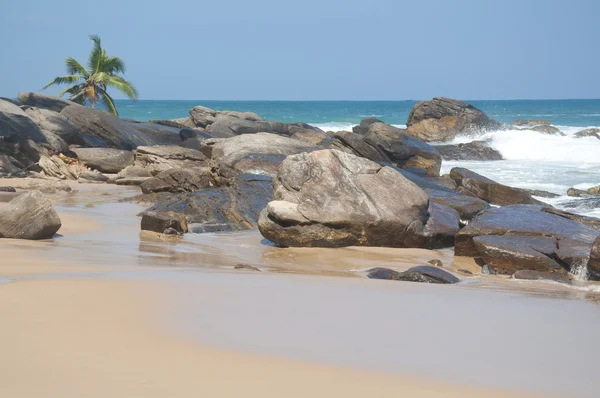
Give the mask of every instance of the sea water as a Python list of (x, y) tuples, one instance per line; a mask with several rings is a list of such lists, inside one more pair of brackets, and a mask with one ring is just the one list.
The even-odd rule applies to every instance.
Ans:
[[(600, 140), (593, 137), (576, 139), (572, 135), (586, 128), (600, 127), (600, 100), (515, 100), (511, 101), (468, 101), (494, 119), (509, 124), (518, 119), (547, 119), (563, 132), (564, 136), (550, 135), (528, 130), (513, 130), (493, 132), (474, 136), (460, 136), (450, 143), (462, 143), (477, 140), (488, 140), (490, 146), (498, 150), (505, 160), (485, 162), (461, 161), (444, 161), (441, 172), (446, 173), (453, 167), (466, 167), (504, 184), (524, 188), (544, 190), (561, 195), (555, 199), (540, 198), (559, 208), (600, 218), (600, 200), (573, 198), (566, 196), (567, 189), (571, 187), (583, 189), (600, 184)], [(117, 102), (121, 117), (142, 120), (173, 119), (187, 116), (190, 109), (198, 104), (217, 110), (230, 110), (255, 112), (268, 120), (280, 121), (285, 123), (305, 122), (329, 131), (350, 130), (365, 117), (376, 117), (387, 123), (400, 127), (405, 127), (408, 116), (416, 101), (186, 101), (171, 101), (147, 100), (134, 103), (122, 100)]]

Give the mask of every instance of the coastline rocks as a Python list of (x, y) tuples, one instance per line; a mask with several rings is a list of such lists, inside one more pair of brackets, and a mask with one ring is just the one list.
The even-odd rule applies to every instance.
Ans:
[(26, 239), (35, 240), (52, 238), (55, 233), (61, 228), (61, 220), (48, 199), (41, 192), (33, 191), (24, 193), (16, 197), (6, 204), (0, 207), (0, 238)]
[(39, 126), (22, 111), (19, 113), (6, 112), (0, 111), (0, 137), (4, 137), (15, 136), (21, 139), (30, 139), (37, 143), (43, 143), (47, 141)]
[(574, 138), (580, 138), (593, 137), (599, 139), (600, 139), (600, 128), (588, 128), (590, 129), (585, 129), (578, 132), (573, 135)]
[(587, 266), (587, 271), (588, 277), (592, 280), (600, 280), (600, 236), (594, 240), (590, 253), (590, 257)]
[(324, 131), (319, 128), (309, 125), (305, 123), (292, 123), (287, 125), (288, 129), (288, 134), (290, 138), (305, 142), (312, 145), (316, 145), (320, 143), (329, 137)]
[(524, 204), (545, 204), (537, 200), (532, 197), (528, 190), (510, 187), (496, 182), (483, 176), (464, 168), (453, 168), (450, 172), (450, 176), (456, 183), (459, 188), (458, 192), (462, 194), (473, 196), (494, 204), (501, 205)]
[(451, 145), (436, 145), (435, 148), (444, 160), (472, 160), (483, 161), (502, 160), (503, 158), (500, 152), (486, 145), (486, 141), (472, 141), (474, 142)]
[(552, 281), (565, 284), (571, 284), (571, 279), (568, 274), (548, 272), (529, 270), (519, 270), (513, 274), (513, 278), (523, 280), (535, 280)]
[(367, 277), (371, 279), (397, 280), (400, 281), (415, 282), (441, 284), (452, 284), (460, 282), (458, 278), (448, 272), (437, 267), (427, 266), (417, 266), (411, 268), (404, 272), (400, 272), (385, 268), (374, 268), (368, 271)]
[(447, 141), (453, 139), (457, 134), (472, 133), (477, 133), (502, 129), (503, 125), (489, 118), (485, 113), (471, 105), (464, 102), (453, 99), (437, 97), (434, 99), (417, 103), (410, 112), (407, 122), (407, 134), (417, 137), (426, 141)]
[(215, 121), (217, 112), (209, 108), (201, 106), (196, 106), (189, 111), (190, 117), (195, 127), (206, 128)]
[(0, 98), (0, 112), (16, 114), (20, 115), (25, 116), (25, 112), (18, 106), (12, 102)]
[(438, 203), (452, 208), (458, 212), (460, 217), (461, 223), (466, 223), (471, 220), (477, 215), (483, 211), (491, 208), (488, 202), (474, 197), (462, 195), (456, 193), (437, 190), (426, 190), (429, 196), (431, 202)]
[(46, 176), (62, 179), (78, 180), (80, 174), (84, 168), (80, 166), (71, 166), (66, 164), (60, 157), (56, 156), (52, 156), (42, 155), (39, 160), (38, 164), (42, 171)]
[(166, 233), (165, 231), (172, 229), (178, 234), (183, 234), (188, 232), (188, 227), (186, 218), (184, 215), (173, 212), (147, 212), (142, 215), (141, 226), (141, 230), (145, 230), (160, 233)]
[(188, 168), (184, 169), (171, 169), (158, 173), (155, 177), (145, 180), (140, 186), (143, 193), (146, 194), (158, 192), (168, 192), (175, 193), (196, 191), (203, 188), (211, 187), (220, 185), (221, 179), (213, 174), (209, 168)]
[(206, 157), (214, 159), (220, 164), (236, 170), (242, 173), (259, 174), (274, 176), (281, 162), (289, 155), (317, 150), (316, 147), (305, 142), (269, 133), (257, 133), (250, 135), (244, 135), (221, 139), (209, 139), (202, 141), (200, 150)]
[[(177, 146), (140, 146), (134, 152), (134, 165), (146, 169), (151, 176), (155, 175), (163, 171), (178, 168), (182, 169), (202, 167), (206, 165), (206, 156), (199, 151), (194, 149)], [(140, 174), (140, 177), (145, 176)]]
[(553, 126), (547, 125), (540, 125), (542, 126), (537, 126), (530, 129), (530, 130), (543, 133), (545, 134), (565, 136), (565, 134), (563, 133), (557, 128)]
[(181, 118), (166, 120), (150, 120), (149, 123), (152, 123), (180, 129), (189, 128), (187, 129), (192, 129), (196, 127), (193, 121), (190, 117)]
[(56, 112), (61, 112), (65, 107), (70, 106), (78, 106), (78, 104), (68, 100), (59, 97), (47, 95), (39, 93), (31, 92), (20, 92), (18, 95), (18, 101), (19, 105), (24, 106), (30, 106), (50, 110)]
[(42, 130), (50, 132), (56, 135), (70, 145), (81, 145), (83, 143), (79, 136), (79, 128), (72, 123), (65, 117), (59, 113), (49, 110), (33, 107), (27, 107), (25, 110), (26, 115), (32, 119)]
[(492, 267), (494, 273), (511, 274), (520, 269), (528, 269), (551, 272), (570, 272), (588, 261), (594, 240), (600, 235), (600, 220), (571, 214), (547, 207), (532, 205), (512, 205), (488, 210), (480, 214), (465, 227), (459, 231), (455, 237), (455, 255), (479, 258), (484, 263)]
[(337, 247), (354, 245), (404, 247), (418, 247), (424, 244), (422, 236), (427, 214), (428, 198), (424, 191), (391, 168), (382, 166), (366, 159), (335, 150), (322, 150), (289, 156), (280, 166), (277, 176), (273, 181), (274, 199), (261, 213), (258, 225), (260, 231), (264, 237), (283, 246)]
[(195, 233), (229, 231), (238, 231), (251, 229), (256, 227), (260, 211), (265, 207), (273, 195), (271, 179), (260, 176), (243, 175), (236, 178), (231, 185), (202, 189), (196, 192), (175, 194), (165, 193), (153, 194), (155, 202), (153, 206), (142, 213), (153, 212), (166, 212), (173, 211), (186, 216), (189, 229)]
[(207, 129), (213, 137), (226, 138), (244, 134), (253, 134), (261, 132), (281, 134), (288, 135), (288, 128), (285, 124), (278, 122), (255, 121), (255, 120), (244, 119), (228, 114), (217, 116), (214, 122)]
[(134, 159), (133, 153), (131, 151), (108, 148), (71, 148), (71, 151), (75, 153), (80, 162), (89, 167), (105, 173), (118, 173), (126, 167), (133, 165)]
[(5, 175), (11, 175), (15, 173), (21, 172), (21, 168), (18, 167), (14, 164), (18, 162), (13, 158), (9, 156), (1, 154), (0, 155), (0, 176)]
[(553, 124), (550, 121), (546, 120), (541, 120), (537, 119), (539, 120), (516, 120), (513, 122), (513, 126), (526, 127), (530, 127), (544, 125), (549, 125)]

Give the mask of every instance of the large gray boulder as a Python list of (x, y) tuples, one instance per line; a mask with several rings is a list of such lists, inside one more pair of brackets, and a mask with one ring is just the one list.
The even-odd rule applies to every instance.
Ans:
[(201, 142), (200, 151), (209, 158), (216, 160), (220, 164), (234, 169), (243, 173), (260, 174), (274, 176), (281, 162), (289, 155), (316, 150), (317, 147), (305, 142), (269, 133), (257, 133), (251, 135), (247, 134), (223, 139), (207, 139)]
[(0, 112), (17, 114), (21, 115), (25, 115), (25, 112), (18, 106), (12, 102), (7, 100), (1, 99), (0, 100)]
[(423, 232), (427, 219), (428, 198), (425, 192), (392, 168), (385, 167), (366, 159), (335, 150), (323, 150), (289, 156), (281, 165), (274, 181), (274, 200), (261, 212), (258, 227), (264, 237), (283, 246), (303, 246), (334, 247), (356, 245), (370, 246), (419, 247), (424, 244)]
[(146, 169), (149, 174), (153, 176), (164, 171), (177, 168), (182, 169), (204, 167), (206, 164), (206, 156), (198, 150), (177, 146), (160, 145), (156, 146), (139, 146), (134, 153), (134, 165)]
[(424, 141), (449, 141), (459, 134), (474, 133), (479, 133), (497, 130), (504, 128), (503, 124), (499, 123), (488, 117), (485, 113), (471, 105), (461, 101), (453, 99), (437, 97), (432, 100), (422, 101), (416, 104), (410, 112), (407, 122), (407, 134), (414, 136)]
[(225, 138), (243, 134), (252, 134), (264, 132), (288, 135), (289, 130), (285, 124), (279, 122), (265, 121), (259, 121), (244, 119), (226, 114), (219, 114), (214, 121), (208, 128), (208, 132), (215, 137), (221, 138)]
[(51, 238), (61, 228), (61, 220), (48, 199), (41, 192), (35, 191), (23, 193), (0, 207), (0, 238), (27, 239), (34, 240)]
[(59, 97), (32, 92), (22, 92), (18, 94), (18, 101), (19, 105), (24, 106), (30, 106), (50, 110), (56, 112), (60, 112), (64, 108), (68, 106), (74, 106), (78, 104), (68, 100)]
[(144, 194), (159, 192), (170, 192), (175, 193), (196, 191), (205, 188), (217, 186), (221, 185), (221, 179), (205, 166), (204, 168), (174, 169), (167, 170), (159, 173), (155, 176), (143, 182), (140, 186)]
[(481, 161), (502, 160), (503, 158), (500, 152), (488, 146), (486, 142), (482, 141), (471, 141), (473, 142), (450, 145), (435, 145), (436, 149), (444, 160), (472, 160)]
[(14, 113), (9, 108), (9, 112), (0, 111), (0, 137), (6, 137), (15, 136), (21, 139), (30, 139), (37, 143), (46, 143), (46, 138), (37, 124), (22, 111), (19, 113)]
[(82, 145), (83, 143), (79, 135), (80, 130), (64, 116), (57, 112), (45, 109), (34, 107), (26, 107), (24, 111), (26, 115), (32, 119), (42, 130), (52, 133), (58, 136), (68, 144), (71, 145)]
[(134, 161), (134, 157), (131, 151), (109, 148), (70, 148), (76, 154), (78, 159), (85, 165), (93, 169), (106, 173), (117, 173), (129, 166), (133, 165)]
[(586, 267), (587, 275), (590, 279), (595, 280), (600, 280), (600, 236), (594, 240), (590, 253), (590, 258), (588, 262)]
[[(455, 255), (479, 258), (496, 273), (511, 274), (521, 269), (528, 269), (537, 271), (566, 273), (571, 272), (588, 263), (593, 243), (600, 234), (600, 220), (571, 214), (547, 207), (532, 205), (511, 205), (487, 210), (477, 216), (455, 236)], [(600, 274), (594, 274), (593, 279), (600, 279)]]

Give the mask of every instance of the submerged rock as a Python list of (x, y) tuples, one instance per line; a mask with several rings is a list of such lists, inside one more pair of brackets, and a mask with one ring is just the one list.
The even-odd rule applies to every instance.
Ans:
[(16, 197), (6, 204), (0, 207), (0, 238), (27, 239), (31, 240), (46, 239), (52, 238), (61, 226), (61, 220), (48, 199), (41, 192), (35, 191), (24, 193)]
[(574, 138), (580, 138), (593, 137), (597, 139), (600, 139), (600, 128), (588, 128), (590, 129), (585, 129), (578, 132), (573, 135)]
[(546, 272), (530, 270), (519, 270), (513, 274), (513, 279), (530, 280), (543, 280), (552, 281), (565, 284), (571, 284), (571, 278), (567, 275), (563, 273)]
[(538, 120), (515, 120), (513, 123), (514, 126), (525, 127), (530, 127), (544, 125), (549, 125), (553, 124), (550, 121), (537, 119)]
[(460, 282), (458, 278), (448, 272), (437, 267), (427, 266), (416, 266), (404, 272), (400, 272), (385, 268), (374, 268), (368, 271), (368, 278), (375, 279), (395, 280), (413, 282), (431, 283), (440, 284), (452, 284)]
[(543, 133), (545, 134), (565, 136), (565, 134), (560, 131), (561, 130), (553, 126), (547, 125), (540, 125), (542, 126), (537, 126), (530, 129), (530, 130)]
[(436, 149), (440, 154), (444, 160), (474, 160), (481, 161), (502, 160), (503, 158), (500, 152), (486, 145), (486, 141), (472, 141), (474, 142), (452, 145), (439, 145), (435, 146)]

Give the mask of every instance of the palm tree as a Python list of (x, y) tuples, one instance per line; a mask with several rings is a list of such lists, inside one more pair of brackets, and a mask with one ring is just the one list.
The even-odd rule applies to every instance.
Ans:
[(52, 85), (69, 84), (74, 85), (59, 93), (60, 97), (70, 93), (70, 100), (83, 105), (88, 104), (93, 107), (100, 101), (110, 113), (119, 116), (112, 97), (106, 92), (109, 87), (117, 89), (133, 100), (138, 99), (138, 91), (130, 82), (117, 75), (125, 72), (124, 62), (118, 57), (109, 57), (102, 47), (100, 38), (94, 34), (89, 37), (94, 43), (89, 59), (87, 69), (74, 59), (70, 57), (65, 60), (66, 67), (69, 75), (57, 77), (41, 89), (44, 90)]

